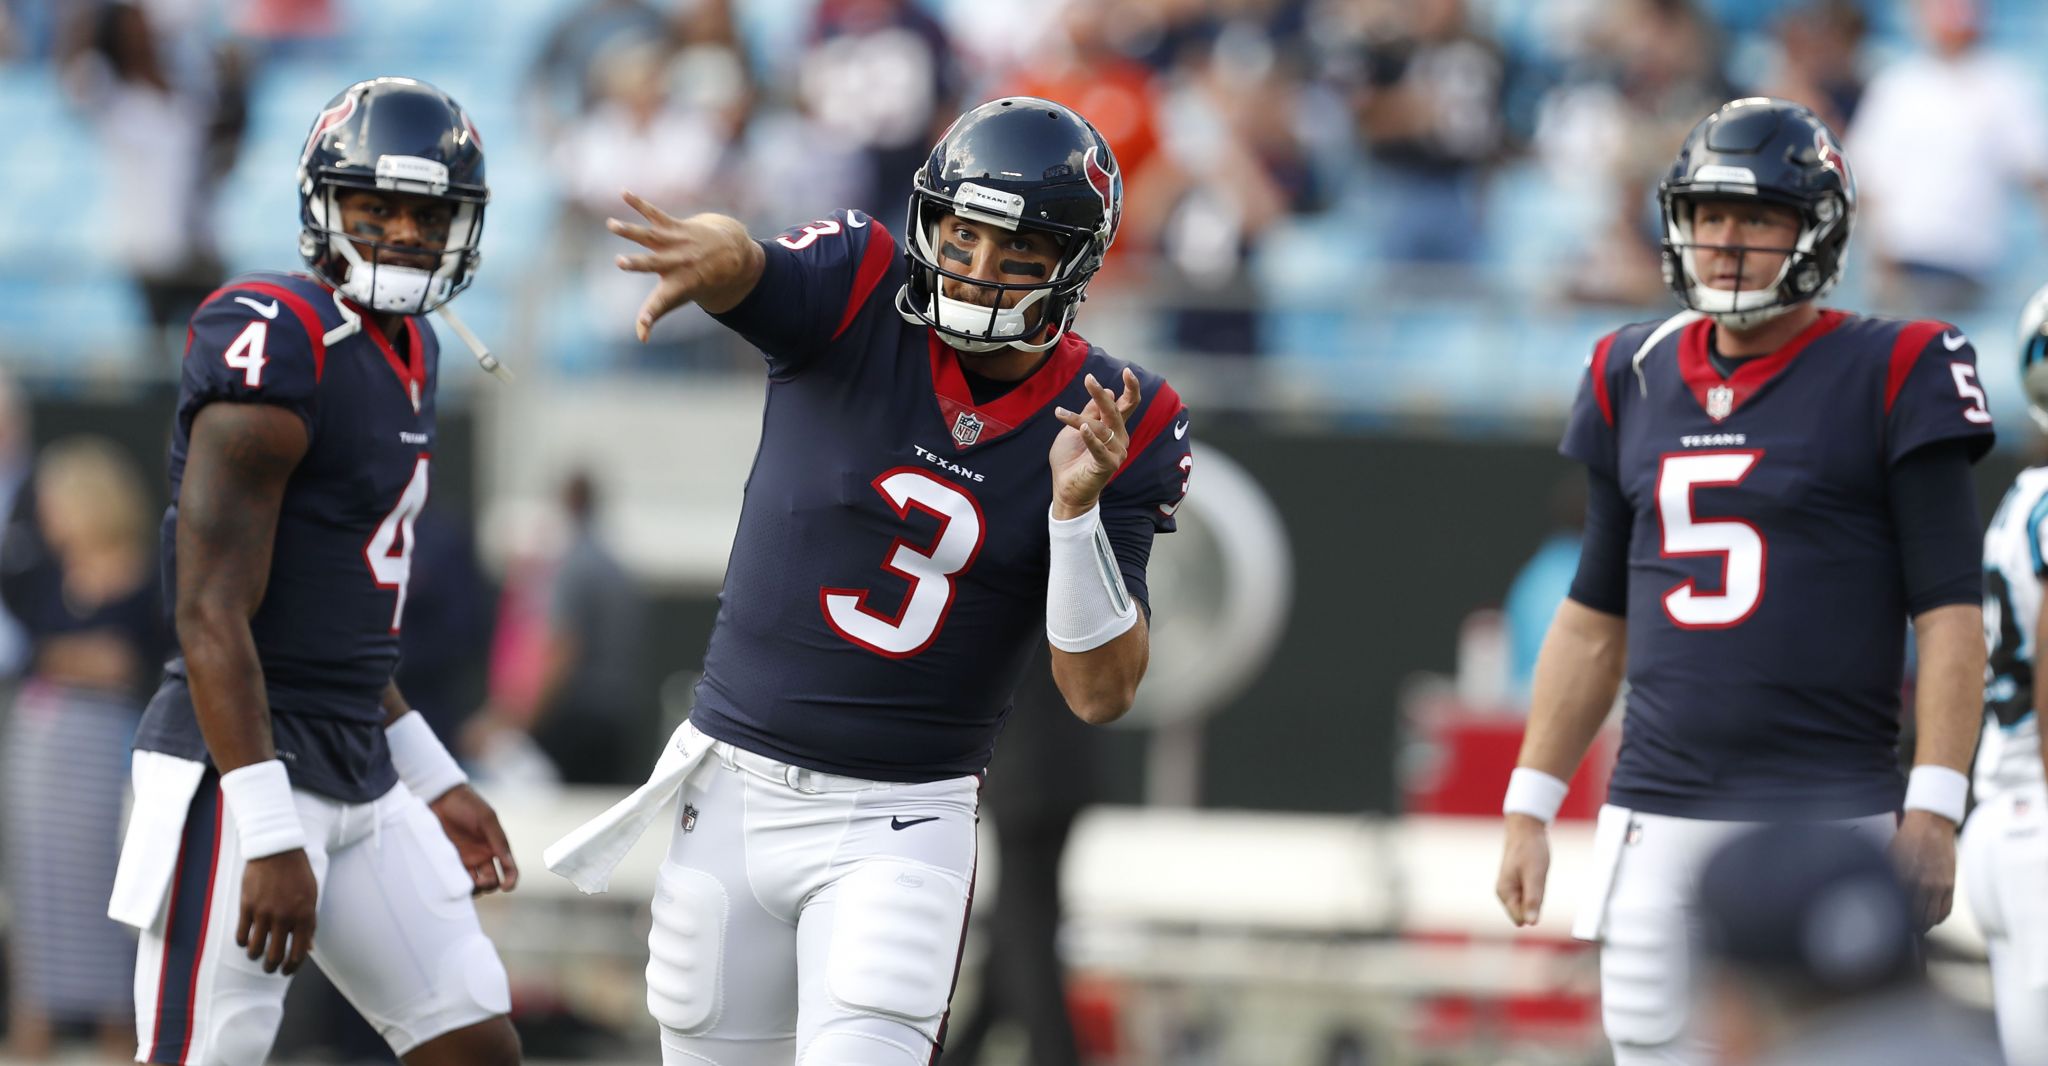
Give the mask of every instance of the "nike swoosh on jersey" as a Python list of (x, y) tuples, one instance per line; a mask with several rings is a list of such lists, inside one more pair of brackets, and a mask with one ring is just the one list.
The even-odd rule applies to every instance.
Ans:
[(893, 817), (891, 821), (891, 829), (899, 831), (917, 825), (938, 820), (938, 816), (927, 816), (916, 818), (906, 819), (899, 817)]
[(266, 304), (260, 303), (251, 298), (244, 296), (235, 296), (235, 301), (246, 305), (267, 319), (275, 319), (279, 310), (279, 304), (274, 300)]
[(1944, 332), (1941, 338), (1944, 347), (1950, 351), (1958, 351), (1967, 341), (1965, 335)]
[(1190, 424), (1188, 421), (1183, 421), (1173, 426), (1173, 434), (1176, 439), (1183, 439), (1188, 431)]
[(850, 211), (847, 215), (847, 220), (846, 227), (852, 229), (865, 228), (870, 220), (867, 216)]

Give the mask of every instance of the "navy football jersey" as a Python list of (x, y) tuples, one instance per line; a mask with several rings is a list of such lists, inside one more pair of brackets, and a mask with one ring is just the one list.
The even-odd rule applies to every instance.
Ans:
[[(859, 212), (843, 212), (765, 242), (767, 269), (747, 300), (720, 318), (763, 350), (770, 374), (761, 441), (749, 481), (692, 720), (711, 737), (812, 769), (878, 780), (929, 781), (983, 770), (1022, 669), (1044, 636), (1052, 441), (1062, 427), (1052, 409), (1085, 407), (1084, 373), (1118, 393), (1125, 365), (1069, 333), (1032, 376), (989, 403), (976, 404), (954, 353), (927, 328), (904, 321), (892, 303), (905, 274), (902, 256), (885, 226)], [(1187, 410), (1165, 380), (1135, 367), (1144, 395), (1130, 422), (1130, 456), (1102, 496), (1101, 509), (1128, 588), (1142, 603), (1152, 534), (1171, 530), (1191, 463)]]
[[(322, 337), (343, 322), (333, 291), (308, 275), (259, 273), (238, 278), (209, 297), (190, 321), (169, 470), (172, 504), (161, 525), (167, 596), (176, 597), (176, 512), (193, 419), (204, 406), (218, 402), (276, 404), (304, 420), (310, 444), (283, 495), (266, 594), (250, 624), (270, 704), (275, 745), (295, 784), (350, 803), (372, 800), (397, 783), (382, 728), (382, 697), (399, 657), (398, 637), (410, 575), (414, 522), (427, 499), (439, 344), (423, 318), (411, 317), (397, 346), (366, 320), (362, 329), (328, 347)], [(145, 713), (136, 746), (194, 759), (206, 758), (180, 656), (169, 664), (165, 681)]]
[(1711, 363), (1709, 320), (1689, 312), (1666, 322), (1628, 326), (1597, 343), (1560, 451), (1615, 479), (1634, 511), (1628, 555), (1626, 716), (1610, 797), (1615, 804), (1658, 814), (1719, 819), (1864, 816), (1898, 808), (1903, 790), (1896, 752), (1908, 607), (1899, 541), (1887, 506), (1890, 465), (1928, 443), (1963, 437), (1980, 457), (1992, 442), (1992, 425), (1976, 375), (1974, 351), (1960, 332), (1942, 323), (1885, 320), (1829, 310), (1779, 352), (1742, 361), (1725, 380)]

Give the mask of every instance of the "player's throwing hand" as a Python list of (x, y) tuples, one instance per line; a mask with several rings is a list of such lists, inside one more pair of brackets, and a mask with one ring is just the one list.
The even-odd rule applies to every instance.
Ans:
[(1128, 455), (1129, 441), (1127, 419), (1143, 399), (1138, 379), (1128, 367), (1122, 374), (1123, 393), (1115, 397), (1091, 374), (1084, 380), (1092, 401), (1079, 413), (1056, 407), (1055, 416), (1067, 426), (1055, 439), (1048, 455), (1053, 477), (1055, 518), (1072, 518), (1084, 513), (1095, 505), (1101, 493)]
[(722, 215), (702, 214), (679, 220), (628, 190), (622, 199), (648, 221), (645, 225), (607, 218), (607, 230), (647, 249), (647, 254), (617, 256), (616, 263), (621, 270), (657, 274), (658, 282), (637, 313), (635, 328), (638, 339), (645, 342), (656, 319), (692, 300), (715, 314), (731, 309), (752, 288), (764, 265), (764, 254), (737, 221)]

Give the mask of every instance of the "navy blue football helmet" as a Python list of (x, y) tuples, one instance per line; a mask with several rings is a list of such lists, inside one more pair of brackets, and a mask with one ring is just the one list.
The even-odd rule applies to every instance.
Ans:
[[(1664, 279), (1683, 304), (1733, 328), (1745, 328), (1767, 320), (1800, 303), (1820, 298), (1840, 279), (1857, 197), (1853, 178), (1832, 132), (1808, 107), (1784, 100), (1758, 97), (1733, 100), (1702, 120), (1690, 133), (1658, 190), (1665, 230), (1661, 248)], [(1739, 291), (1711, 288), (1700, 279), (1693, 260), (1692, 205), (1703, 198), (1757, 200), (1792, 208), (1801, 218), (1797, 242), (1776, 280), (1762, 289)]]
[[(471, 283), (480, 258), (478, 249), (488, 194), (482, 142), (465, 111), (447, 94), (423, 81), (383, 76), (356, 83), (335, 96), (316, 118), (303, 150), (298, 173), (302, 229), (299, 250), (314, 274), (363, 307), (386, 313), (420, 314), (445, 304)], [(406, 248), (341, 232), (337, 194), (350, 188), (419, 194), (447, 201), (453, 210), (447, 244), (441, 250)], [(388, 254), (438, 254), (438, 266), (430, 271), (384, 261)], [(371, 249), (367, 261), (357, 249), (358, 243)]]
[[(904, 236), (909, 279), (897, 295), (897, 310), (906, 320), (932, 327), (953, 347), (975, 352), (1011, 347), (1032, 351), (1048, 350), (1069, 329), (1090, 280), (1100, 268), (1119, 226), (1124, 182), (1109, 144), (1091, 124), (1069, 108), (1037, 97), (1012, 97), (987, 102), (961, 115), (937, 143), (914, 179)], [(1062, 252), (1050, 279), (1029, 284), (991, 285), (938, 264), (933, 235), (940, 219), (948, 213), (1013, 230), (1035, 230), (1053, 235)], [(987, 307), (943, 295), (945, 277), (998, 290), (996, 306)], [(1000, 307), (1010, 292), (1024, 293), (1014, 308)]]

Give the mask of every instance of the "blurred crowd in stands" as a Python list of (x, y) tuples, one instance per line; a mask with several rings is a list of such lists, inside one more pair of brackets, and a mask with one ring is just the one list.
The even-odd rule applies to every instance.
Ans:
[[(936, 134), (965, 103), (1010, 93), (1067, 101), (1105, 130), (1127, 175), (1127, 216), (1100, 300), (1143, 322), (1133, 337), (1156, 351), (1241, 355), (1314, 348), (1321, 359), (1372, 358), (1407, 335), (1318, 329), (1296, 310), (1392, 315), (1416, 303), (1526, 306), (1547, 314), (1663, 308), (1654, 186), (1686, 128), (1734, 95), (1775, 94), (1811, 104), (1842, 133), (1865, 199), (1846, 302), (1964, 316), (2035, 282), (2048, 258), (2026, 237), (2040, 222), (2013, 194), (2048, 189), (2044, 85), (2011, 55), (2048, 41), (2048, 14), (2018, 0), (981, 0), (525, 0), (498, 6), (453, 4), (424, 24), (391, 0), (179, 0), (51, 5), (0, 4), (0, 45), (16, 72), (58, 88), (100, 147), (97, 209), (112, 216), (92, 252), (133, 280), (135, 308), (173, 342), (185, 309), (226, 271), (291, 264), (290, 150), (327, 93), (366, 73), (414, 71), (466, 99), (486, 134), (496, 198), (474, 307), (517, 337), (520, 356), (568, 369), (740, 367), (748, 357), (700, 314), (671, 316), (645, 348), (630, 338), (643, 281), (611, 267), (618, 247), (600, 226), (627, 187), (673, 209), (729, 211), (766, 234), (851, 204), (900, 227), (912, 173)], [(29, 272), (20, 258), (36, 249), (0, 221), (0, 278)], [(491, 47), (400, 45), (395, 37), (484, 34)]]

